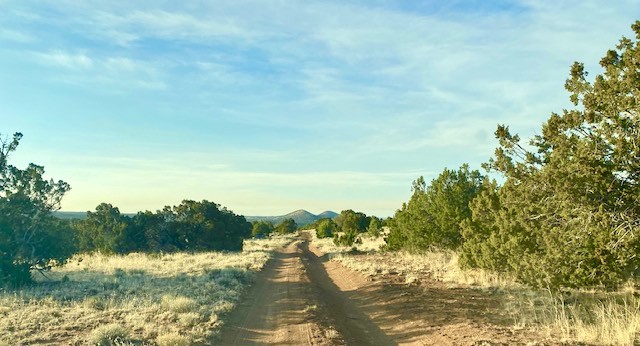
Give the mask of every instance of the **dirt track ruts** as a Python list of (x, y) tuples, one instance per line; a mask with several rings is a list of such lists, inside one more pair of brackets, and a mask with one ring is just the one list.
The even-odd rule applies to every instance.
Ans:
[(215, 343), (222, 345), (254, 345), (265, 344), (298, 345), (323, 344), (321, 330), (310, 314), (313, 310), (312, 295), (309, 289), (309, 283), (302, 264), (300, 252), (295, 242), (283, 249), (277, 251), (275, 255), (258, 275), (254, 283), (243, 296), (241, 303), (230, 315), (221, 332), (220, 339)]
[[(215, 344), (224, 345), (464, 345), (524, 345), (539, 337), (524, 331), (513, 332), (500, 309), (500, 299), (490, 293), (466, 289), (451, 289), (435, 282), (420, 286), (411, 286), (387, 280), (373, 281), (326, 258), (322, 253), (309, 244), (309, 235), (303, 232), (303, 238), (276, 252), (274, 257), (258, 275), (254, 283), (244, 294), (240, 304), (229, 316)], [(552, 345), (557, 344), (552, 342), (540, 345)]]

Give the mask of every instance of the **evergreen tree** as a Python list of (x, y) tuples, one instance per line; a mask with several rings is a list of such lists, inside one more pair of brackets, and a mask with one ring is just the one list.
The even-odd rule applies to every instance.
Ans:
[(542, 127), (542, 132), (529, 143), (535, 150), (527, 150), (521, 145), (519, 136), (511, 134), (507, 126), (500, 125), (495, 133), (501, 145), (487, 167), (503, 174), (507, 180), (499, 190), (492, 182), (472, 206), (473, 218), (465, 224), (462, 262), (465, 266), (488, 268), (513, 273), (522, 282), (543, 287), (604, 285), (611, 288), (638, 274), (640, 263), (637, 255), (640, 249), (640, 63), (640, 21), (632, 26), (637, 40), (622, 38), (614, 51), (610, 50), (600, 62), (605, 71), (589, 83), (583, 64), (575, 62), (565, 85), (576, 108), (552, 114)]
[(432, 247), (455, 249), (462, 244), (461, 222), (471, 217), (469, 203), (480, 191), (483, 177), (477, 170), (471, 171), (466, 163), (457, 171), (446, 169), (427, 186), (422, 176), (412, 183), (413, 194), (409, 202), (403, 205), (402, 209), (397, 211), (390, 226), (391, 230), (387, 239), (387, 248), (393, 250), (403, 249), (411, 251), (422, 251)]
[(32, 269), (42, 270), (47, 269), (56, 264), (62, 263), (73, 251), (72, 232), (68, 223), (57, 219), (52, 215), (52, 211), (59, 209), (62, 197), (71, 187), (63, 181), (44, 180), (44, 167), (32, 164), (23, 170), (9, 164), (8, 160), (11, 153), (16, 150), (22, 137), (18, 132), (10, 139), (0, 138), (0, 286), (18, 286), (32, 282), (30, 273)]
[(294, 233), (297, 229), (298, 227), (295, 221), (291, 218), (286, 218), (288, 219), (283, 220), (275, 229), (277, 233), (281, 234), (285, 234)]
[(332, 219), (326, 218), (322, 218), (324, 219), (319, 220), (316, 230), (316, 234), (317, 238), (323, 238), (332, 237), (335, 231), (337, 230), (338, 226)]
[(371, 220), (367, 229), (367, 233), (372, 237), (376, 237), (380, 236), (381, 223), (379, 219), (377, 217), (373, 216), (370, 218)]
[(274, 227), (273, 223), (272, 223), (268, 221), (256, 221), (252, 223), (252, 234), (254, 237), (257, 236), (265, 236), (270, 234), (274, 231), (275, 227)]
[(128, 223), (124, 216), (120, 213), (119, 209), (107, 203), (102, 203), (96, 207), (95, 212), (87, 211), (87, 219), (76, 222), (74, 225), (78, 233), (79, 250), (89, 252), (95, 251), (107, 254), (120, 253), (125, 253), (128, 247), (127, 242), (127, 235)]

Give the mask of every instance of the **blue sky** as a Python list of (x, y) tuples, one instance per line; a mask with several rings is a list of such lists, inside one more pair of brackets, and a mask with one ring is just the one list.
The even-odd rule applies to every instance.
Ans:
[(410, 197), (410, 183), (420, 175), (430, 180), (445, 168), (456, 168), (466, 162), (476, 169), (491, 156), (497, 144), (493, 136), (497, 123), (505, 123), (525, 138), (534, 134), (550, 113), (570, 106), (563, 85), (573, 60), (584, 62), (592, 76), (599, 72), (598, 61), (623, 35), (632, 36), (630, 26), (640, 14), (638, 1), (294, 1), (100, 1), (60, 0), (56, 1), (0, 0), (0, 134), (20, 131), (26, 136), (11, 161), (21, 167), (32, 161), (45, 166), (48, 176), (70, 182), (72, 189), (63, 201), (62, 210), (86, 211), (105, 201), (118, 206), (122, 211), (155, 210), (188, 199), (210, 199), (244, 215), (279, 215), (301, 208), (317, 213), (329, 209), (337, 211), (348, 208), (388, 217)]

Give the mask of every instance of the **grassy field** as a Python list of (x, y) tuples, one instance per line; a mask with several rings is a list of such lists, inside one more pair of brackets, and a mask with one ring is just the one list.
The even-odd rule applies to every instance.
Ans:
[(513, 280), (480, 270), (463, 270), (458, 267), (458, 255), (452, 251), (436, 251), (419, 254), (413, 254), (405, 252), (395, 252), (390, 254), (379, 250), (385, 243), (383, 238), (388, 230), (384, 230), (380, 237), (374, 238), (364, 234), (359, 237), (360, 241), (351, 248), (342, 246), (336, 246), (331, 238), (317, 239), (311, 231), (314, 244), (334, 260), (349, 268), (369, 276), (393, 274), (402, 277), (406, 283), (416, 283), (422, 278), (436, 279), (447, 284), (452, 287), (474, 287), (495, 289), (496, 288), (507, 289), (520, 287)]
[(573, 342), (612, 345), (635, 345), (640, 343), (640, 301), (637, 290), (632, 284), (617, 292), (612, 292), (569, 290), (562, 293), (553, 293), (543, 290), (532, 290), (517, 284), (514, 280), (481, 270), (463, 270), (459, 267), (457, 253), (450, 251), (433, 251), (420, 254), (413, 254), (402, 252), (387, 253), (379, 250), (384, 243), (382, 237), (372, 238), (362, 235), (360, 244), (355, 244), (354, 248), (335, 246), (331, 238), (319, 239), (311, 231), (314, 244), (334, 260), (347, 267), (369, 276), (386, 275), (398, 275), (406, 284), (420, 284), (421, 281), (436, 280), (444, 283), (449, 287), (499, 291), (504, 298), (504, 308), (509, 312), (513, 319), (514, 328), (531, 328), (544, 331), (550, 338)]
[(271, 239), (246, 241), (243, 253), (184, 253), (153, 255), (135, 253), (123, 256), (84, 255), (74, 257), (65, 265), (43, 275), (33, 273), (38, 285), (17, 291), (0, 291), (0, 345), (180, 345), (203, 345), (209, 343), (224, 322), (224, 315), (234, 308), (245, 285), (251, 282), (253, 274), (262, 268), (270, 256), (270, 251), (291, 241), (290, 236)]

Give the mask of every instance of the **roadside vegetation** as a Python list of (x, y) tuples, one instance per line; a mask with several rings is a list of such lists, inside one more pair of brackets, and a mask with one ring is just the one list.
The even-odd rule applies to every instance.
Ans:
[(53, 216), (52, 212), (59, 209), (62, 198), (71, 187), (63, 181), (48, 180), (44, 178), (44, 167), (32, 163), (24, 170), (9, 164), (10, 156), (18, 147), (23, 134), (17, 133), (10, 138), (0, 136), (0, 288), (18, 288), (32, 283), (32, 271), (43, 272), (63, 263), (75, 253), (125, 254), (135, 252), (156, 253), (216, 251), (242, 251), (243, 240), (251, 235), (251, 224), (243, 217), (215, 203), (205, 200), (200, 202), (185, 200), (178, 206), (167, 206), (154, 213), (150, 211), (141, 212), (132, 217), (122, 215), (118, 208), (106, 203), (101, 203), (82, 220), (61, 220)]
[[(499, 144), (494, 156), (484, 166), (486, 175), (465, 165), (456, 170), (446, 169), (428, 184), (421, 176), (412, 184), (413, 195), (386, 224), (390, 230), (384, 236), (386, 253), (360, 253), (367, 238), (359, 221), (334, 233), (336, 248), (322, 239), (315, 240), (317, 244), (347, 266), (372, 275), (393, 273), (403, 275), (407, 283), (413, 283), (426, 276), (454, 285), (505, 289), (505, 300), (517, 326), (543, 329), (562, 339), (609, 344), (634, 345), (640, 341), (640, 302), (637, 289), (640, 270), (640, 97), (640, 20), (632, 25), (636, 39), (622, 38), (615, 49), (608, 51), (600, 62), (604, 72), (590, 79), (582, 63), (574, 63), (565, 84), (575, 108), (552, 114), (537, 134), (526, 144), (505, 125), (499, 125), (495, 134)], [(491, 178), (500, 175), (499, 182)]]
[(63, 181), (46, 180), (44, 167), (32, 164), (23, 170), (10, 164), (10, 156), (18, 147), (23, 134), (17, 133), (10, 137), (0, 137), (0, 331), (0, 345), (64, 344), (79, 345), (208, 345), (222, 324), (222, 317), (234, 307), (243, 288), (264, 265), (273, 249), (291, 241), (291, 222), (284, 222), (278, 236), (257, 240), (246, 240), (251, 234), (252, 225), (242, 217), (213, 202), (184, 200), (179, 206), (168, 206), (156, 212), (141, 212), (131, 217), (122, 215), (117, 207), (103, 202), (83, 220), (62, 220), (52, 216), (70, 186)]
[(64, 344), (73, 345), (208, 345), (223, 324), (225, 314), (234, 308), (244, 287), (267, 261), (273, 249), (284, 245), (292, 240), (292, 236), (280, 236), (267, 239), (245, 241), (244, 252), (183, 252), (159, 254), (132, 253), (124, 255), (85, 254), (73, 256), (65, 265), (54, 268), (45, 275), (34, 275), (35, 283), (19, 290), (0, 292), (0, 345)]
[(332, 259), (351, 269), (377, 280), (383, 277), (392, 277), (394, 282), (401, 282), (410, 285), (430, 285), (434, 279), (450, 288), (459, 289), (463, 288), (481, 290), (501, 297), (503, 305), (495, 308), (505, 310), (512, 320), (514, 329), (528, 328), (539, 331), (552, 340), (559, 340), (616, 345), (634, 345), (637, 341), (637, 334), (640, 329), (640, 303), (634, 283), (629, 283), (617, 291), (610, 292), (594, 289), (581, 289), (545, 290), (533, 289), (516, 281), (514, 277), (482, 269), (461, 268), (458, 255), (455, 251), (433, 249), (421, 252), (391, 251), (385, 250), (385, 234), (389, 230), (383, 229), (381, 237), (374, 238), (362, 233), (354, 246), (337, 246), (329, 239), (312, 238), (313, 244)]

